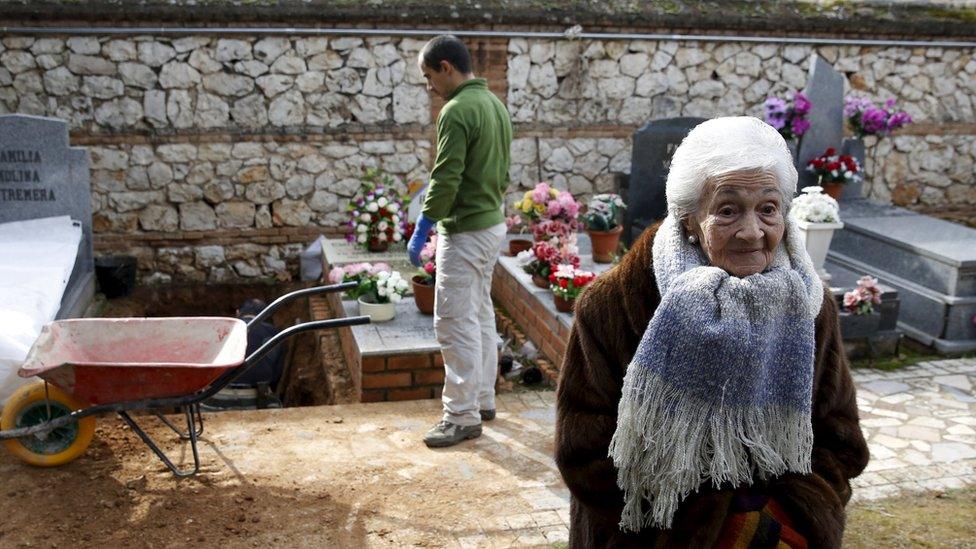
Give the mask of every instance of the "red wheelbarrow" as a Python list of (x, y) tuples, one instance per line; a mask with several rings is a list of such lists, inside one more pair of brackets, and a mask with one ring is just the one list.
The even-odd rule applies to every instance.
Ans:
[[(278, 298), (247, 324), (236, 318), (196, 317), (55, 320), (44, 328), (18, 373), (22, 377), (38, 376), (44, 381), (23, 387), (12, 395), (0, 414), (0, 440), (13, 455), (34, 466), (58, 466), (79, 457), (87, 448), (94, 434), (95, 413), (116, 412), (176, 476), (191, 476), (199, 470), (197, 438), (204, 432), (200, 404), (228, 385), (283, 340), (306, 331), (370, 323), (368, 315), (308, 322), (286, 328), (246, 357), (247, 329), (265, 319), (285, 303), (314, 294), (343, 291), (356, 286), (355, 282), (301, 289)], [(130, 410), (150, 410), (182, 439), (190, 441), (194, 462), (193, 469), (179, 469), (129, 414)], [(186, 416), (186, 432), (170, 422), (162, 413), (177, 408)]]

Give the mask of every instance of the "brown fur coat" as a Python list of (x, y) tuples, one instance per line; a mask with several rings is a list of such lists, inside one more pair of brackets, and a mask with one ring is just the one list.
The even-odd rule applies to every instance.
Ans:
[[(570, 541), (571, 548), (680, 546), (711, 547), (719, 536), (731, 498), (730, 490), (716, 490), (707, 483), (681, 503), (671, 531), (645, 530), (634, 536), (618, 530), (623, 497), (616, 483), (616, 470), (608, 454), (609, 443), (616, 427), (617, 408), (626, 369), (660, 300), (652, 268), (652, 244), (656, 227), (647, 228), (619, 265), (597, 280), (577, 301), (575, 320), (561, 369), (557, 396), (556, 461), (572, 495)], [(868, 450), (860, 430), (854, 388), (840, 338), (838, 308), (828, 292), (817, 320), (812, 420), (815, 440), (812, 461), (813, 475), (789, 474), (772, 480), (760, 487), (786, 510), (798, 532), (806, 537), (810, 547), (840, 547), (845, 523), (844, 508), (852, 493), (848, 480), (858, 475), (868, 463)]]

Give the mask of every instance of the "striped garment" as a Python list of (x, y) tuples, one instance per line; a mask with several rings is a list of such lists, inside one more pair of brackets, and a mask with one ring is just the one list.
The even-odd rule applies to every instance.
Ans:
[(623, 531), (638, 531), (647, 526), (668, 528), (681, 501), (704, 483), (739, 487), (788, 472), (809, 473), (813, 440), (811, 414), (814, 349), (814, 322), (823, 299), (823, 286), (802, 243), (794, 221), (787, 218), (785, 236), (768, 270), (741, 279), (708, 264), (701, 249), (688, 243), (680, 223), (670, 214), (660, 226), (653, 243), (654, 271), (662, 298), (627, 370), (618, 409), (618, 421), (609, 452), (618, 470), (617, 483), (625, 494), (620, 526)]
[(723, 525), (720, 535), (715, 545), (715, 549), (803, 549), (807, 547), (806, 539), (793, 529), (792, 523), (783, 509), (772, 499), (765, 495), (746, 491), (736, 492), (732, 498), (727, 519)]

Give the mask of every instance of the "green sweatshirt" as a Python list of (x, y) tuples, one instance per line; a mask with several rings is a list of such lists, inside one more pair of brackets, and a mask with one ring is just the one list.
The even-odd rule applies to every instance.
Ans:
[(488, 228), (504, 221), (503, 196), (509, 184), (510, 147), (513, 131), (508, 112), (502, 102), (488, 89), (486, 79), (468, 80), (456, 89), (440, 112), (437, 123), (437, 153), (426, 194), (423, 210), (424, 217), (438, 222), (438, 233), (457, 233)]

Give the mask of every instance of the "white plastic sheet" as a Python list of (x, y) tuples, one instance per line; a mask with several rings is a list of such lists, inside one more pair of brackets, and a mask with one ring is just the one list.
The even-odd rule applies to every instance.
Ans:
[(62, 297), (73, 268), (82, 235), (81, 226), (66, 216), (46, 218), (0, 224), (0, 406), (20, 386), (28, 381), (17, 376), (17, 372), (44, 325), (53, 320), (59, 311)]

